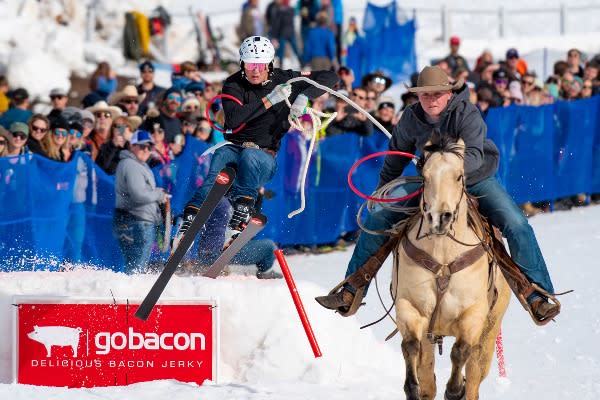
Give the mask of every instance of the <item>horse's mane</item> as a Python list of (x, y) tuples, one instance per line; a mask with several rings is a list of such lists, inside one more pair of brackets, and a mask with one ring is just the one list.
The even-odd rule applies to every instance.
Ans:
[(458, 143), (458, 140), (447, 135), (442, 135), (438, 130), (434, 130), (430, 139), (429, 144), (423, 147), (424, 152), (446, 152), (451, 153), (457, 156), (462, 159), (464, 159), (464, 145)]

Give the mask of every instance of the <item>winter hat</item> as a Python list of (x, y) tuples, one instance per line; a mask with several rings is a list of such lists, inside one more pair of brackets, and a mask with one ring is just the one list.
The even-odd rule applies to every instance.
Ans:
[(460, 45), (460, 38), (457, 36), (452, 36), (449, 41), (450, 45)]
[(154, 72), (155, 68), (151, 61), (146, 60), (139, 65), (139, 69), (141, 73), (142, 72), (148, 70)]
[(62, 114), (61, 112), (61, 117), (65, 118), (68, 122), (69, 129), (74, 129), (79, 131), (83, 131), (83, 120), (82, 116), (80, 112), (76, 112), (66, 116), (64, 110)]
[(513, 58), (519, 58), (519, 54), (517, 50), (515, 48), (511, 48), (507, 50), (506, 55), (506, 59)]
[(82, 101), (82, 105), (84, 108), (88, 108), (93, 106), (95, 104), (103, 99), (98, 93), (94, 92), (89, 93), (83, 97)]
[(380, 96), (377, 102), (377, 108), (378, 110), (382, 108), (390, 108), (394, 109), (395, 108), (395, 104), (392, 97), (386, 96)]
[(198, 91), (204, 92), (206, 84), (202, 81), (193, 81), (189, 83), (184, 87), (185, 92), (193, 92), (191, 93)]
[(29, 98), (29, 94), (26, 89), (22, 88), (17, 88), (10, 93), (8, 97), (17, 102), (23, 101)]
[(69, 130), (70, 126), (69, 121), (66, 119), (61, 115), (58, 116), (50, 120), (50, 126), (51, 130), (60, 129), (62, 129)]

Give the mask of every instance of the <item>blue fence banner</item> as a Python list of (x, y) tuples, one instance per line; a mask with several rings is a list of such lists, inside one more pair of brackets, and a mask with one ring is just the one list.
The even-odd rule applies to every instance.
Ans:
[[(112, 233), (111, 225), (115, 202), (114, 177), (107, 175), (84, 154), (78, 154), (70, 163), (61, 163), (35, 155), (0, 158), (0, 260), (0, 270), (11, 271), (40, 269), (54, 271), (80, 263), (122, 271), (122, 256)], [(488, 135), (497, 145), (501, 153), (498, 177), (518, 204), (528, 201), (552, 200), (581, 193), (600, 193), (600, 97), (536, 107), (516, 106), (491, 109), (487, 116)], [(294, 133), (284, 136), (277, 158), (278, 171), (266, 188), (274, 193), (274, 198), (263, 200), (263, 211), (270, 219), (262, 234), (282, 246), (300, 244), (309, 245), (331, 243), (344, 233), (357, 230), (356, 215), (363, 200), (350, 190), (347, 181), (348, 171), (355, 162), (364, 156), (388, 149), (388, 139), (383, 133), (376, 131), (372, 136), (364, 137), (350, 133), (320, 140), (312, 156), (306, 182), (306, 210), (291, 219), (286, 215), (300, 206), (300, 176), (309, 144)], [(183, 153), (170, 164), (153, 168), (157, 183), (173, 194), (172, 205), (174, 215), (180, 214), (194, 191), (203, 184), (211, 159), (201, 154), (209, 147), (203, 142), (188, 137)], [(359, 166), (352, 177), (353, 184), (363, 193), (369, 194), (375, 189), (384, 156), (368, 160)], [(162, 261), (167, 257), (154, 248), (153, 261)], [(405, 170), (405, 175), (416, 175), (412, 164)]]
[(417, 69), (415, 41), (415, 19), (409, 20), (402, 24), (398, 24), (397, 10), (398, 8), (395, 1), (386, 6), (377, 6), (368, 2), (365, 12), (363, 24), (364, 37), (358, 37), (348, 49), (346, 63), (348, 67), (352, 69), (355, 77), (361, 77), (378, 69), (391, 78), (396, 83), (409, 80), (411, 74)]

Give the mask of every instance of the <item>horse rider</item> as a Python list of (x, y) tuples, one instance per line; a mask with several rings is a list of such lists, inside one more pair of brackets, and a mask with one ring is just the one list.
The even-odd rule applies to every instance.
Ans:
[[(225, 128), (233, 130), (245, 123), (245, 127), (236, 133), (225, 133), (225, 139), (231, 143), (217, 149), (212, 157), (210, 168), (205, 182), (195, 193), (184, 209), (183, 220), (173, 242), (173, 249), (178, 244), (180, 239), (187, 230), (221, 169), (228, 165), (235, 164), (237, 171), (236, 179), (228, 195), (233, 204), (233, 215), (229, 221), (225, 236), (225, 246), (240, 233), (252, 216), (259, 188), (265, 184), (276, 174), (276, 156), (282, 137), (289, 130), (288, 114), (298, 118), (305, 113), (308, 99), (320, 96), (324, 91), (303, 81), (295, 83), (293, 88), (287, 81), (302, 75), (328, 87), (332, 87), (338, 83), (337, 73), (329, 71), (300, 72), (274, 68), (275, 49), (269, 39), (261, 36), (252, 36), (245, 39), (240, 46), (240, 70), (227, 78), (224, 83), (223, 93), (234, 97), (241, 101), (242, 105), (226, 100), (222, 102), (225, 116)], [(293, 104), (290, 110), (285, 102), (288, 98)]]
[[(486, 137), (487, 127), (478, 110), (469, 100), (469, 90), (462, 80), (452, 84), (443, 70), (437, 66), (426, 67), (420, 72), (416, 86), (407, 90), (417, 94), (419, 101), (406, 109), (397, 125), (393, 129), (389, 145), (389, 150), (413, 153), (418, 151), (422, 154), (424, 146), (434, 129), (453, 138), (462, 138), (466, 146), (465, 160), (466, 190), (479, 199), (479, 210), (494, 225), (499, 228), (507, 240), (512, 259), (530, 282), (535, 283), (549, 294), (553, 294), (554, 290), (547, 267), (532, 228), (518, 206), (495, 177), (499, 162), (499, 152), (495, 144)], [(365, 295), (370, 280), (392, 249), (390, 237), (362, 232), (356, 245), (346, 271), (346, 283), (336, 292), (315, 298), (325, 308), (341, 311), (344, 316), (353, 314), (363, 298), (355, 299), (355, 293), (363, 286)], [(387, 230), (401, 220), (407, 218), (407, 214), (385, 209), (381, 209), (370, 214), (365, 221), (365, 226), (371, 230)], [(541, 292), (535, 291), (526, 299), (535, 317), (540, 320), (551, 318), (559, 312), (559, 305), (552, 303)], [(378, 188), (400, 176), (411, 159), (387, 154), (379, 177)], [(412, 198), (401, 205), (416, 205), (417, 200)], [(352, 305), (354, 312), (349, 312)]]

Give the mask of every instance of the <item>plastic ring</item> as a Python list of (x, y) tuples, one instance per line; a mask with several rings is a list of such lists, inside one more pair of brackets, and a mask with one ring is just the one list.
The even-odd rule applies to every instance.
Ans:
[(218, 94), (211, 99), (207, 104), (205, 110), (205, 117), (211, 126), (211, 127), (220, 132), (227, 134), (234, 134), (238, 132), (244, 128), (246, 124), (244, 123), (235, 129), (231, 130), (232, 129), (225, 129), (213, 121), (210, 115), (210, 111), (214, 102), (219, 98), (229, 99), (235, 102), (239, 105), (242, 105), (242, 102), (234, 96), (227, 94)]
[(354, 172), (361, 164), (370, 159), (383, 155), (397, 155), (412, 158), (417, 158), (414, 154), (398, 151), (381, 151), (366, 156), (356, 161), (350, 169), (347, 178), (348, 184), (351, 190), (360, 197), (367, 200), (382, 203), (389, 203), (405, 201), (418, 195), (422, 192), (422, 188), (420, 188), (414, 192), (398, 198), (379, 198), (367, 195), (358, 190), (352, 182), (352, 176)]

